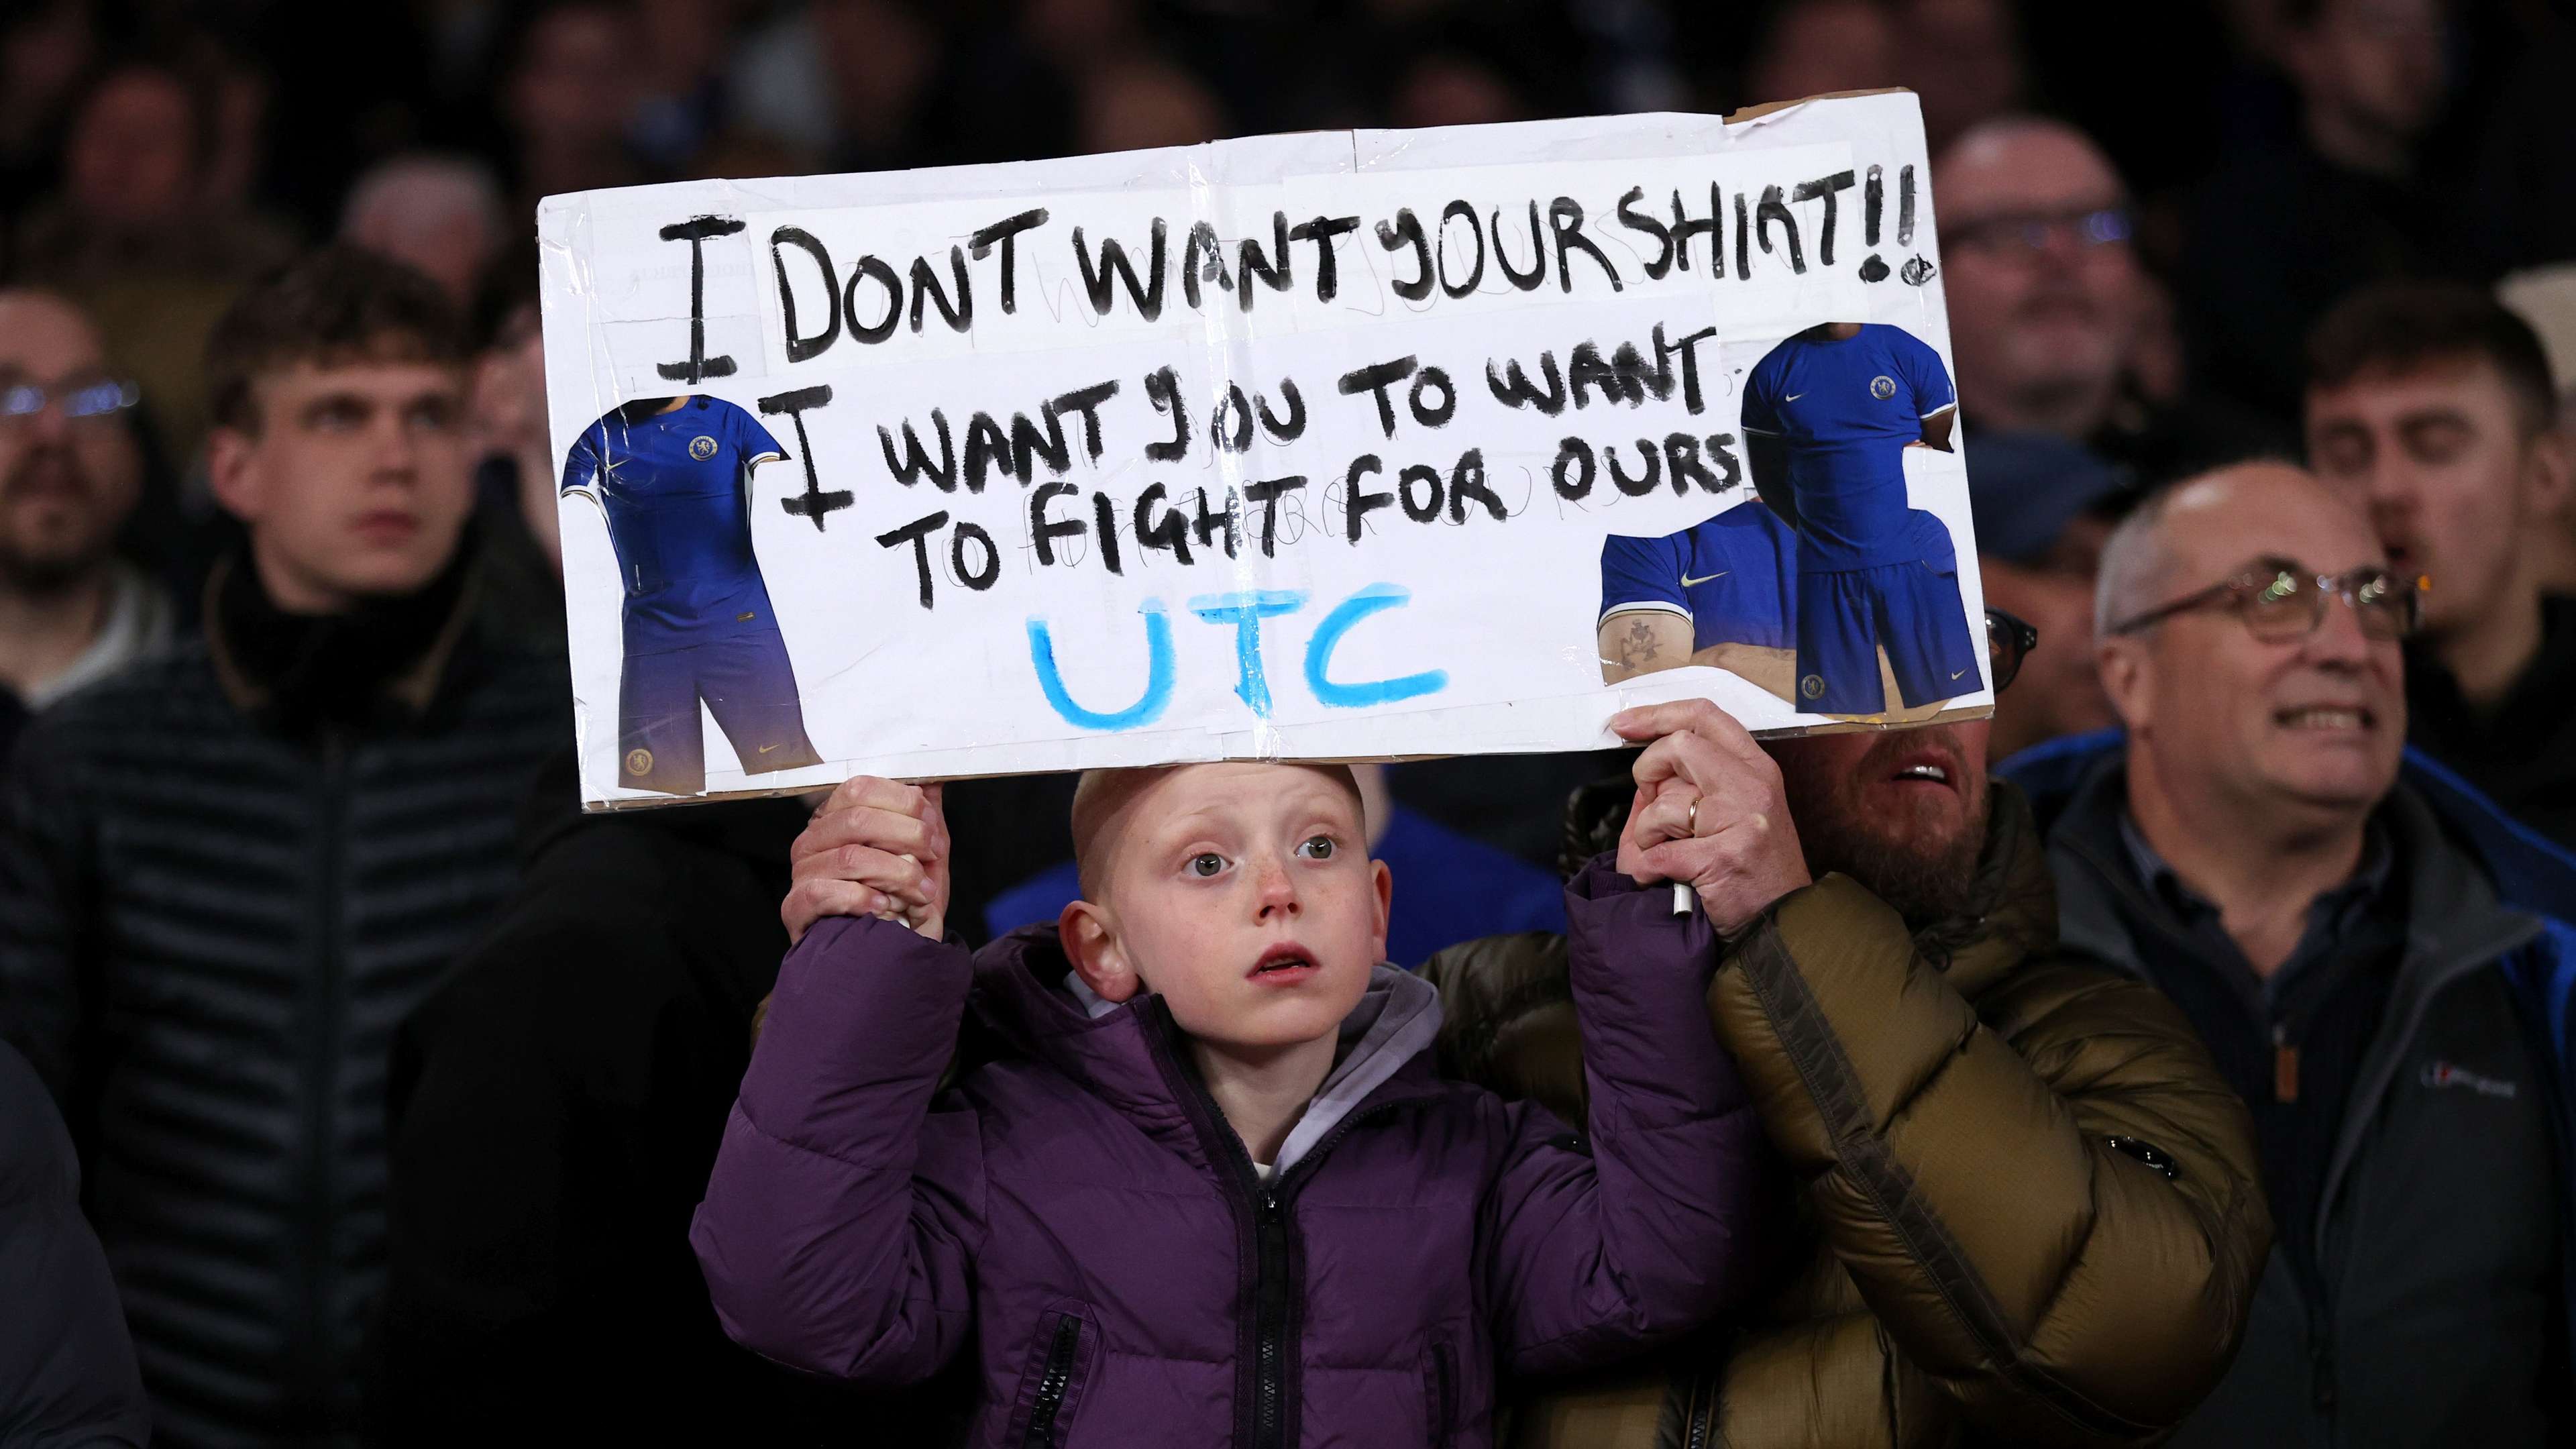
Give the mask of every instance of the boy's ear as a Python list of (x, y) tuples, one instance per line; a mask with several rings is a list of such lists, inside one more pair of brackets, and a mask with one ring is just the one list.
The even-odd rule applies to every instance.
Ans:
[(1088, 988), (1104, 1000), (1120, 1004), (1135, 997), (1142, 984), (1125, 952), (1111, 911), (1101, 904), (1076, 899), (1067, 905), (1059, 916), (1059, 939), (1077, 974)]
[(1371, 860), (1375, 901), (1373, 941), (1376, 961), (1386, 962), (1390, 921), (1392, 882), (1390, 869), (1383, 860)]
[(223, 426), (212, 427), (206, 436), (209, 491), (223, 507), (241, 521), (254, 521), (260, 516), (262, 500), (251, 463), (254, 441), (241, 430)]

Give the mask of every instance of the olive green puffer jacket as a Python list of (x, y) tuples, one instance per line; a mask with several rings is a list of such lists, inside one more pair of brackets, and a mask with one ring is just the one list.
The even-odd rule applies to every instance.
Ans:
[[(1519, 1405), (1514, 1443), (1592, 1449), (1785, 1449), (1789, 1446), (2127, 1445), (2154, 1442), (2215, 1384), (2231, 1358), (2271, 1236), (2247, 1115), (2177, 1011), (2148, 984), (2056, 957), (2054, 892), (2026, 803), (1998, 781), (1972, 916), (1911, 936), (1897, 914), (1851, 878), (1834, 874), (1785, 898), (1729, 947), (1709, 992), (1710, 1009), (1798, 1186), (1799, 1255), (1764, 1308), (1648, 1365), (1578, 1383), (1548, 1385)], [(1447, 1070), (1584, 1121), (1579, 1039), (1566, 991), (1562, 942), (1539, 933), (1466, 942), (1425, 966), (1444, 996)]]

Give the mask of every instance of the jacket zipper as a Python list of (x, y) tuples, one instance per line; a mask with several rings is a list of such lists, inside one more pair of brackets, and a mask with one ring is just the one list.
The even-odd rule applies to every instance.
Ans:
[[(2482, 950), (2421, 973), (2402, 1003), (2404, 1016), (2394, 1037), (2384, 1021), (2362, 1063), (2364, 1074), (2347, 1106), (2347, 1120), (2329, 1161), (2312, 1224), (2313, 1284), (2294, 1272), (2307, 1311), (2312, 1408), (2332, 1419), (2338, 1399), (2332, 1307), (2341, 1295), (2327, 1283), (2326, 1246), (2335, 1198), (2369, 1121), (2375, 1118), (2397, 1063), (2411, 1050), (2434, 1001), (2452, 985), (2501, 953)], [(2136, 886), (2079, 843), (2070, 848), (2131, 904), (2147, 904)], [(2275, 1096), (2292, 1081), (2284, 1071), (2295, 1071), (2295, 1049), (2275, 1030)], [(2140, 917), (2170, 939), (2188, 944), (2188, 938), (2166, 927), (2162, 915), (2150, 907)], [(2129, 974), (2153, 984), (2151, 976), (2123, 965)], [(2402, 958), (2397, 977), (2403, 982), (2407, 962)]]
[(1686, 1449), (1707, 1449), (1714, 1415), (1715, 1397), (1713, 1393), (1703, 1402), (1702, 1389), (1710, 1386), (1713, 1375), (1704, 1374), (1694, 1377), (1686, 1405)]
[(333, 1175), (332, 1104), (336, 1089), (338, 1040), (343, 1009), (341, 930), (344, 855), (340, 836), (347, 805), (348, 746), (337, 729), (326, 726), (322, 738), (319, 827), (314, 903), (316, 932), (313, 988), (317, 1019), (308, 1043), (306, 1100), (308, 1224), (305, 1255), (307, 1340), (299, 1347), (313, 1402), (329, 1403), (335, 1387), (327, 1350), (334, 1273), (331, 1259)]
[(1287, 1227), (1280, 1198), (1276, 1192), (1265, 1188), (1260, 1195), (1256, 1235), (1256, 1364), (1255, 1449), (1282, 1449), (1284, 1420), (1284, 1362), (1287, 1346), (1289, 1244)]
[(1258, 1204), (1256, 1242), (1256, 1388), (1254, 1449), (1284, 1449), (1286, 1358), (1295, 1338), (1291, 1325), (1291, 1250), (1286, 1208), (1330, 1150), (1361, 1122), (1385, 1113), (1396, 1104), (1383, 1103), (1349, 1114), (1272, 1185), (1260, 1186), (1248, 1153), (1230, 1127), (1224, 1131), (1244, 1176), (1256, 1184)]
[(1046, 1366), (1033, 1406), (1024, 1443), (1025, 1449), (1052, 1449), (1055, 1444), (1055, 1422), (1067, 1390), (1080, 1334), (1080, 1320), (1069, 1315), (1058, 1319)]
[(1358, 1124), (1383, 1114), (1399, 1104), (1382, 1102), (1348, 1114), (1289, 1171), (1270, 1184), (1263, 1184), (1239, 1135), (1226, 1123), (1194, 1073), (1182, 1064), (1177, 1028), (1165, 1006), (1148, 1019), (1147, 1037), (1160, 1061), (1168, 1086), (1186, 1109), (1212, 1161), (1222, 1159), (1233, 1164), (1233, 1182), (1248, 1195), (1254, 1210), (1254, 1394), (1251, 1449), (1285, 1449), (1288, 1366), (1297, 1331), (1294, 1324), (1293, 1251), (1287, 1212), (1296, 1192), (1330, 1150)]

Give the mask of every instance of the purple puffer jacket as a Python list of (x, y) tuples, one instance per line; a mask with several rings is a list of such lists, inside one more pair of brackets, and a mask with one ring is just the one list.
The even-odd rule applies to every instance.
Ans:
[[(1439, 1010), (1429, 984), (1385, 967), (1343, 1031), (1343, 1053), (1265, 1186), (1206, 1092), (1159, 996), (1089, 1010), (1060, 984), (1069, 968), (1049, 929), (1006, 936), (980, 957), (876, 919), (821, 922), (788, 957), (691, 1236), (723, 1325), (742, 1344), (787, 1365), (876, 1385), (915, 1384), (970, 1347), (981, 1366), (972, 1444), (1179, 1449), (1489, 1445), (1496, 1374), (1567, 1371), (1625, 1355), (1730, 1309), (1758, 1277), (1751, 1234), (1759, 1128), (1703, 1001), (1715, 954), (1704, 916), (1672, 914), (1669, 888), (1637, 890), (1600, 860), (1570, 885), (1571, 971), (1591, 1092), (1588, 1142), (1542, 1110), (1434, 1077), (1427, 1047)], [(932, 1100), (971, 991), (975, 1010), (1017, 1051)]]

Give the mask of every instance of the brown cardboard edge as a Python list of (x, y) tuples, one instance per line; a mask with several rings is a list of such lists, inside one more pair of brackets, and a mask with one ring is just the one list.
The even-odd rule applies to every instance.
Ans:
[(1911, 94), (1910, 88), (1904, 87), (1879, 88), (1822, 93), (1791, 100), (1760, 103), (1725, 114), (1721, 119), (1727, 126), (1742, 124), (1810, 102), (1898, 94)]

